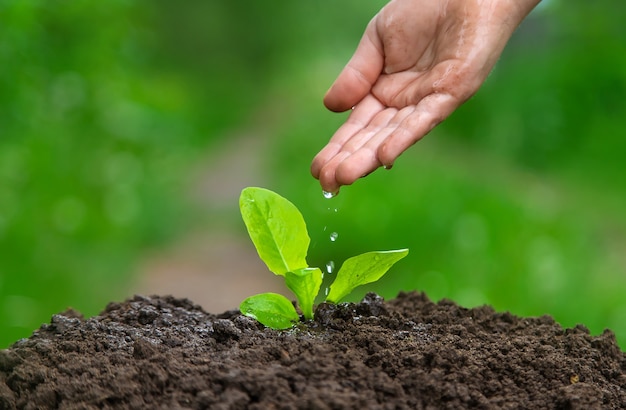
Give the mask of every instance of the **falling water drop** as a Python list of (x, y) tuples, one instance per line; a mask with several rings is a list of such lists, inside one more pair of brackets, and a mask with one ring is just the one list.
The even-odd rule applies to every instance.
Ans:
[(336, 241), (338, 237), (338, 233), (337, 232), (333, 232), (330, 234), (330, 238), (331, 242), (335, 242)]
[(330, 261), (326, 263), (326, 270), (328, 274), (332, 274), (335, 268), (335, 264), (334, 261)]

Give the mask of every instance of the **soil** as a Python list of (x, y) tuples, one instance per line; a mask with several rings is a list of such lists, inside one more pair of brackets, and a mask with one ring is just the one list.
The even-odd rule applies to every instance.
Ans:
[(422, 293), (402, 293), (388, 302), (370, 293), (359, 304), (318, 305), (316, 320), (285, 331), (270, 330), (234, 311), (211, 315), (185, 298), (137, 296), (125, 302), (109, 304), (100, 315), (86, 320), (72, 309), (56, 315), (31, 336), (0, 352), (0, 409), (349, 409), (626, 409), (626, 358), (610, 330), (594, 338), (583, 325), (566, 330), (549, 317), (522, 318), (485, 307), (466, 309), (446, 300), (434, 304)]

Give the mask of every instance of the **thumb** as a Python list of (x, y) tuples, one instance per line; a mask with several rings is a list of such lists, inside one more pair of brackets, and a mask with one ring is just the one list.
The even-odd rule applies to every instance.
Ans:
[(324, 97), (324, 103), (327, 108), (332, 111), (339, 112), (345, 111), (351, 108), (364, 98), (370, 91), (373, 85), (377, 80), (383, 69), (384, 59), (382, 44), (376, 30), (376, 26), (373, 19), (368, 26), (354, 54), (337, 78)]

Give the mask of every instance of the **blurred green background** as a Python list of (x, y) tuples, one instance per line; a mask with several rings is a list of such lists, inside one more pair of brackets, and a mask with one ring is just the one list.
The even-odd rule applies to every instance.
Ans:
[[(346, 117), (325, 111), (320, 99), (354, 49), (367, 22), (385, 2), (360, 0), (301, 2), (278, 0), (273, 2), (189, 0), (183, 4), (159, 0), (62, 1), (0, 0), (0, 348), (29, 335), (53, 314), (71, 306), (90, 316), (97, 313), (110, 301), (128, 297), (141, 255), (166, 249), (191, 230), (226, 229), (247, 242), (234, 195), (231, 205), (206, 209), (193, 200), (193, 172), (204, 163), (221, 160), (210, 155), (241, 130), (259, 132), (265, 186), (287, 197), (303, 211), (313, 241), (308, 262), (318, 266), (371, 250), (407, 247), (412, 252), (377, 285), (355, 293), (355, 300), (371, 289), (391, 298), (400, 290), (423, 289), (432, 299), (449, 298), (467, 307), (486, 303), (519, 315), (551, 314), (566, 327), (583, 322), (595, 335), (607, 327), (614, 330), (623, 349), (626, 345), (626, 123), (626, 2), (613, 0), (597, 3), (578, 0), (544, 1), (516, 32), (498, 65), (478, 94), (399, 160), (392, 171), (379, 171), (343, 190), (340, 196), (326, 201), (309, 173), (309, 162)], [(218, 176), (228, 192), (232, 168)], [(329, 241), (329, 232), (338, 232), (337, 242)], [(234, 156), (235, 169), (246, 169)]]

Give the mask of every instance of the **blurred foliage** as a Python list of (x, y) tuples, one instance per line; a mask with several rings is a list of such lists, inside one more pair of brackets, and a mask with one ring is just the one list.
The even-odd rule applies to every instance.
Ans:
[[(379, 171), (343, 190), (340, 196), (326, 201), (308, 171), (308, 163), (346, 116), (325, 112), (320, 99), (353, 50), (365, 26), (385, 1), (237, 2), (191, 0), (182, 5), (166, 1), (116, 0), (105, 2), (0, 0), (0, 239), (0, 347), (27, 335), (54, 313), (72, 306), (91, 316), (111, 300), (124, 298), (133, 264), (144, 248), (165, 245), (201, 217), (210, 229), (212, 220), (184, 200), (191, 165), (204, 159), (232, 127), (260, 127), (276, 131), (268, 143), (271, 154), (265, 162), (273, 177), (269, 188), (292, 200), (304, 213), (313, 240), (309, 263), (321, 266), (367, 250), (407, 247), (412, 251), (375, 290), (390, 298), (403, 289), (423, 289), (434, 299), (446, 297), (468, 306), (485, 303), (523, 315), (550, 314), (566, 326), (584, 322), (596, 334), (607, 326), (616, 332), (622, 346), (626, 346), (626, 191), (625, 182), (626, 126), (621, 114), (626, 109), (626, 5), (620, 0), (591, 3), (578, 0), (545, 2), (520, 27), (482, 90), (428, 137), (405, 154), (391, 172)], [(233, 229), (245, 236), (233, 202)], [(331, 231), (339, 234), (336, 242), (328, 240)]]
[(2, 1), (0, 5), (0, 60), (2, 68), (0, 81), (0, 345), (28, 334), (53, 313), (72, 305), (92, 315), (114, 296), (121, 297), (129, 266), (139, 247), (161, 242), (180, 227), (179, 204), (169, 199), (181, 175), (179, 170), (191, 154), (190, 148), (196, 134), (190, 126), (188, 105), (192, 104), (182, 83), (167, 73), (154, 68), (153, 37), (145, 21), (144, 8), (128, 1), (114, 1), (98, 4), (85, 1)]

